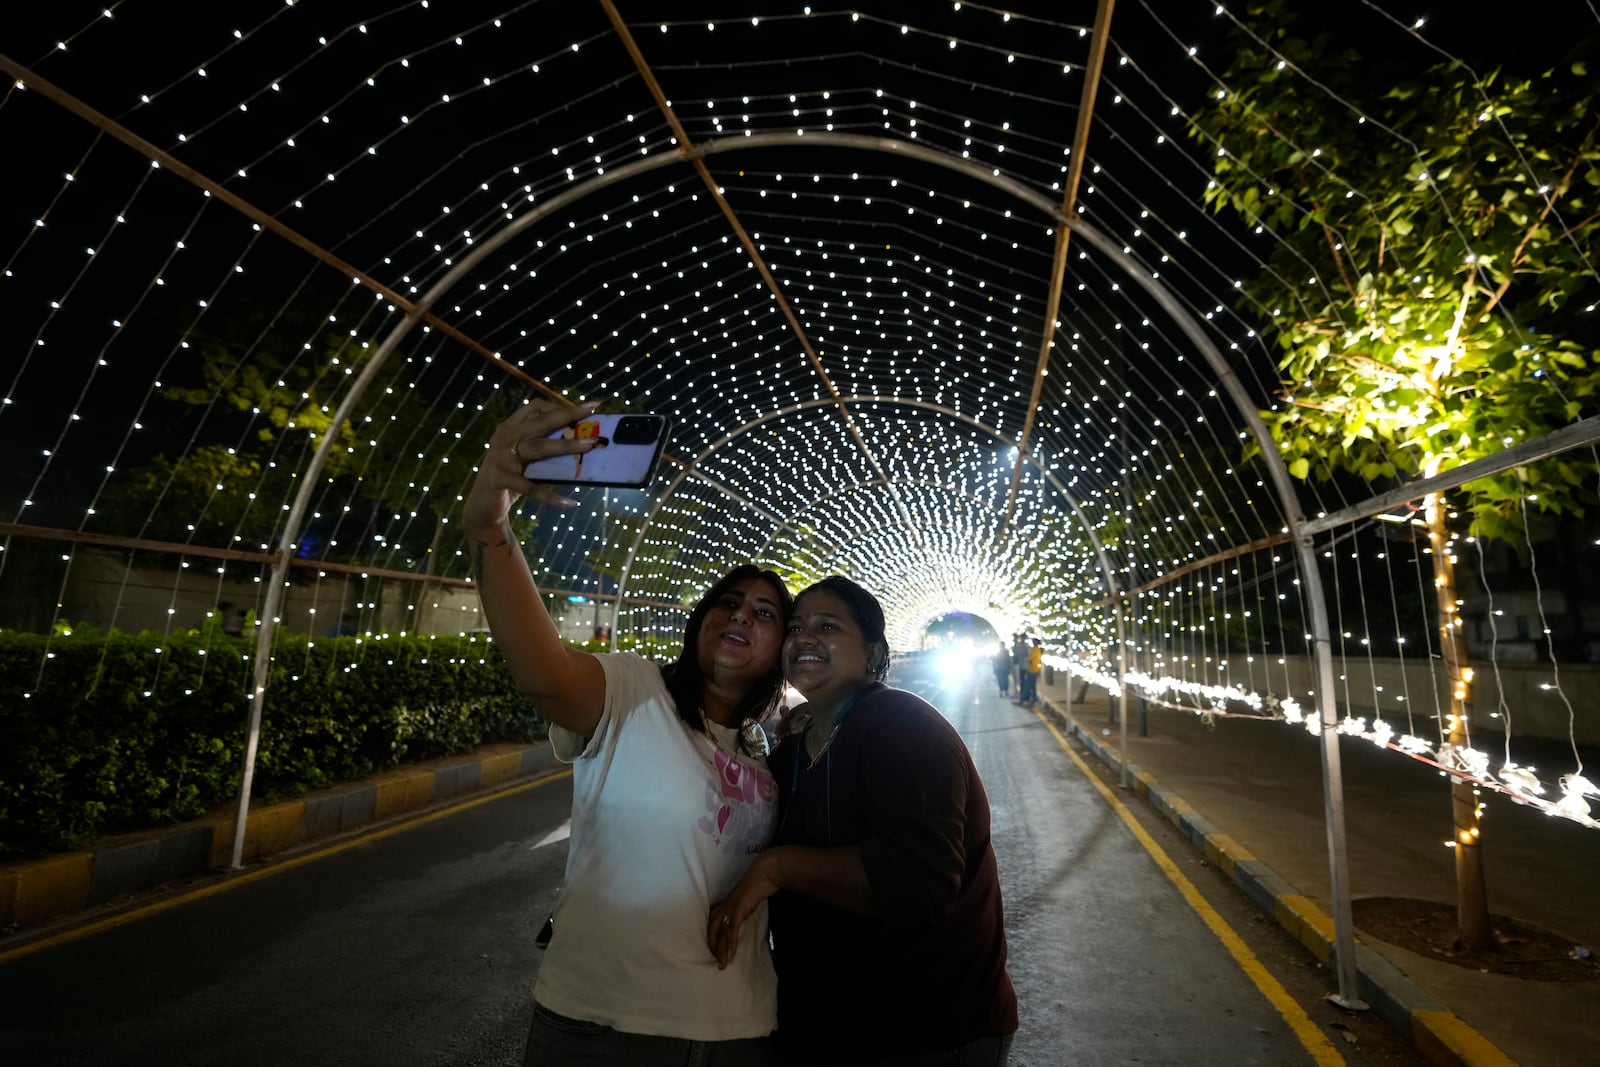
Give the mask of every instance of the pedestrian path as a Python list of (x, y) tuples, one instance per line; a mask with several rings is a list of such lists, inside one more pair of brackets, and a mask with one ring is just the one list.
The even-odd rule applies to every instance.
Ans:
[(992, 810), (993, 839), (1005, 897), (1009, 968), (1018, 991), (1020, 1024), (1010, 1061), (1017, 1067), (1057, 1067), (1062, 1064), (1346, 1064), (1337, 1037), (1323, 1026), (1339, 1013), (1313, 997), (1314, 1020), (1213, 912), (1182, 871), (1120, 810), (1124, 800), (1104, 794), (1097, 777), (1075, 764), (1064, 737), (1036, 714), (999, 696), (991, 683), (918, 687), (962, 732), (983, 779)]
[[(1258, 861), (1281, 881), (1259, 895), (1270, 902), (1275, 895), (1302, 898), (1323, 915), (1331, 913), (1320, 763), (1316, 739), (1281, 723), (1236, 719), (1208, 722), (1191, 713), (1150, 708), (1147, 738), (1130, 729), (1127, 757), (1142, 779), (1138, 787), (1177, 821), (1187, 821), (1199, 848), (1207, 833), (1227, 839), (1242, 857)], [(1600, 1045), (1600, 982), (1538, 982), (1460, 968), (1364, 937), (1361, 952), (1376, 960), (1405, 1010), (1418, 1045), (1450, 1062), (1543, 1065), (1591, 1064)], [(1436, 771), (1360, 740), (1344, 739), (1341, 745), (1352, 895), (1454, 901), (1448, 785)], [(1492, 910), (1565, 934), (1575, 945), (1600, 946), (1600, 834), (1491, 795), (1486, 798), (1485, 857)], [(1118, 738), (1103, 690), (1090, 690), (1086, 702), (1068, 705), (1065, 689), (1057, 685), (1046, 694), (1069, 718), (1077, 734), (1102, 758), (1115, 763)], [(1314, 945), (1321, 936), (1313, 929), (1302, 940)], [(1250, 863), (1234, 879), (1248, 882)]]

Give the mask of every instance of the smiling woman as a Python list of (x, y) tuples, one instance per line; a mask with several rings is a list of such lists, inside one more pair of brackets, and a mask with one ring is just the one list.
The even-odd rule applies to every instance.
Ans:
[(705, 947), (701, 932), (712, 901), (727, 893), (770, 839), (776, 822), (776, 783), (766, 768), (760, 723), (778, 708), (783, 683), (778, 658), (792, 598), (779, 576), (746, 564), (723, 576), (691, 610), (679, 660), (663, 668), (629, 653), (597, 655), (564, 647), (509, 524), (511, 506), (524, 494), (559, 505), (551, 490), (524, 477), (525, 463), (552, 456), (582, 454), (592, 443), (550, 435), (589, 411), (535, 402), (496, 427), (463, 513), (485, 613), (517, 684), (552, 723), (550, 734), (557, 757), (573, 764), (573, 820), (565, 887), (553, 916), (554, 931), (536, 985), (525, 1064), (701, 1062), (739, 1066), (771, 1063), (768, 1037), (775, 1024), (775, 976), (768, 952), (765, 910), (744, 926), (741, 966), (724, 970)]
[[(837, 579), (826, 579), (807, 590), (806, 613), (794, 615), (784, 650), (784, 667), (787, 681), (806, 696), (813, 718), (826, 713), (830, 718), (842, 712), (861, 687), (864, 679), (880, 683), (887, 672), (889, 656), (881, 610), (873, 617), (868, 607), (861, 612), (868, 620), (860, 623), (848, 597), (851, 591), (839, 585)], [(808, 744), (822, 745), (832, 733), (807, 729)]]
[(949, 1062), (982, 1067), (1003, 1063), (1018, 1022), (1016, 998), (1006, 967), (1007, 943), (987, 795), (963, 740), (937, 710), (911, 693), (882, 685), (890, 658), (883, 610), (873, 595), (847, 578), (834, 575), (799, 594), (782, 652), (786, 679), (808, 699), (792, 715), (770, 763), (780, 789), (779, 826), (773, 847), (762, 853), (727, 899), (713, 909), (706, 937), (725, 968), (745, 956), (743, 923), (771, 898), (772, 932), (779, 982), (779, 1045), (785, 1063)]

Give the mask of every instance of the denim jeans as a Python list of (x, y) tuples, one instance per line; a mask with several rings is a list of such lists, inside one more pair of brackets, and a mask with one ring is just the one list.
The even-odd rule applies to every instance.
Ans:
[(701, 1041), (621, 1032), (603, 1024), (573, 1019), (554, 1013), (535, 1003), (524, 1059), (524, 1067), (698, 1067), (775, 1067), (776, 1059), (770, 1038), (718, 1041)]

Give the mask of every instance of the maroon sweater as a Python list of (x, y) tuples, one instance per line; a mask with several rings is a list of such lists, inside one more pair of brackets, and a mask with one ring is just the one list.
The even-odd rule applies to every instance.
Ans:
[(787, 1054), (845, 1063), (952, 1048), (983, 1037), (1010, 1034), (1018, 1028), (1016, 996), (1005, 967), (1007, 955), (1000, 886), (990, 834), (990, 809), (984, 788), (963, 740), (937, 710), (913, 694), (875, 684), (863, 692), (815, 766), (808, 767), (801, 736), (785, 738), (769, 759), (781, 791), (777, 845), (859, 845), (878, 914), (860, 916), (791, 892), (778, 893), (769, 904), (778, 981), (779, 1040)]

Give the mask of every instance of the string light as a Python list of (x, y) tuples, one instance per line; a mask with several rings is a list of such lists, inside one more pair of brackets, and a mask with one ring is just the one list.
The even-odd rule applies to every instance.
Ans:
[[(1219, 559), (1288, 525), (1261, 472), (1240, 462), (1241, 426), (1174, 320), (1130, 282), (1125, 266), (1165, 284), (1261, 397), (1274, 391), (1273, 355), (1239, 286), (1279, 239), (1269, 225), (1231, 230), (1199, 201), (1221, 146), (1186, 139), (1199, 94), (1178, 96), (1159, 75), (1180, 62), (1216, 95), (1238, 92), (1208, 66), (1205, 42), (1182, 41), (1165, 26), (1115, 42), (1074, 207), (1121, 246), (1115, 257), (1074, 238), (1063, 295), (1047, 323), (1057, 218), (971, 177), (892, 156), (819, 147), (705, 154), (716, 195), (676, 155), (688, 146), (772, 134), (864, 134), (935, 151), (1060, 203), (1070, 177), (1078, 77), (1088, 73), (1090, 27), (961, 4), (892, 22), (867, 13), (804, 9), (632, 27), (681, 127), (662, 115), (597, 11), (550, 26), (538, 4), (471, 27), (422, 2), (367, 24), (291, 3), (258, 23), (175, 44), (179, 76), (161, 85), (137, 63), (119, 74), (135, 109), (120, 118), (361, 271), (354, 280), (297, 255), (207, 193), (104, 144), (49, 163), (52, 178), (4, 260), (7, 297), (30, 336), (5, 387), (0, 419), (26, 407), (38, 449), (11, 509), (14, 522), (56, 507), (62, 471), (96, 471), (80, 510), (51, 524), (144, 536), (165, 528), (184, 545), (269, 551), (302, 471), (346, 387), (416, 300), (523, 215), (585, 189), (470, 271), (432, 310), (504, 364), (495, 365), (432, 322), (410, 334), (354, 417), (296, 541), (308, 558), (353, 558), (375, 571), (465, 575), (455, 513), (493, 422), (533, 387), (507, 367), (567, 398), (617, 398), (673, 416), (672, 460), (647, 491), (585, 491), (575, 513), (541, 516), (527, 543), (540, 585), (608, 605), (628, 565), (617, 635), (675, 640), (690, 598), (736, 558), (781, 565), (798, 579), (847, 572), (884, 598), (896, 647), (915, 647), (927, 622), (957, 609), (1045, 637), (1055, 665), (1114, 686), (1104, 553), (1118, 582), (1147, 587), (1130, 601), (1131, 682), (1142, 695), (1218, 717), (1248, 713), (1320, 731), (1324, 719), (1290, 675), (1307, 650), (1298, 579), (1281, 543)], [(1369, 615), (1338, 621), (1342, 680), (1375, 677), (1374, 656), (1426, 664), (1438, 649), (1398, 621), (1429, 566), (1407, 541), (1341, 532), (1328, 564)], [(286, 624), (310, 633), (354, 604), (364, 633), (339, 652), (344, 670), (382, 667), (385, 637), (432, 625), (470, 632), (479, 622), (470, 586), (399, 602), (380, 577), (296, 572)], [(1492, 760), (1427, 734), (1430, 698), (1405, 683), (1346, 695), (1338, 729), (1481, 778)], [(106, 514), (120, 484), (155, 448), (192, 456), (211, 446), (224, 473), (195, 498), (172, 470), (134, 514)], [(161, 575), (157, 631), (190, 625), (195, 572), (254, 603), (258, 562), (210, 560)], [(122, 11), (33, 49), (43, 73), (69, 88), (84, 83), (89, 43), (141, 32)], [(1526, 782), (1508, 753), (1495, 774), (1504, 790), (1583, 822), (1594, 788), (1579, 772)], [(240, 380), (281, 373), (284, 395), (236, 402)], [(718, 205), (724, 196), (783, 297), (780, 304)], [(208, 380), (195, 365), (223, 337), (237, 364)], [(1309, 511), (1343, 507), (1333, 487), (1305, 485)], [(871, 83), (834, 53), (840, 40), (874, 63)], [(178, 391), (210, 391), (179, 420), (168, 401)], [(674, 164), (611, 184), (623, 167), (659, 158)], [(67, 392), (53, 387), (71, 355), (83, 353)], [(305, 51), (282, 50), (279, 28), (296, 33)], [(1319, 145), (1290, 145), (1325, 167)], [(1450, 621), (1465, 635), (1470, 603)]]

